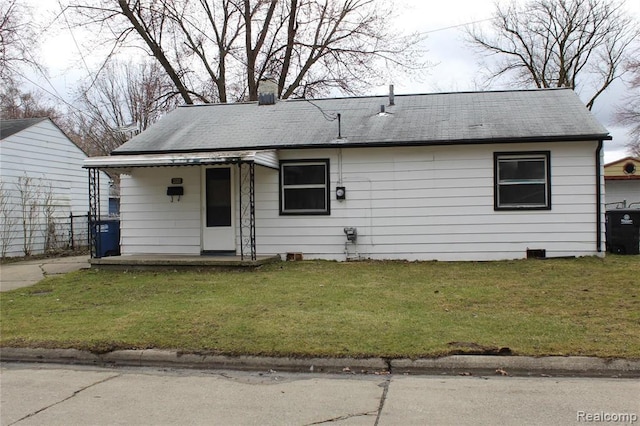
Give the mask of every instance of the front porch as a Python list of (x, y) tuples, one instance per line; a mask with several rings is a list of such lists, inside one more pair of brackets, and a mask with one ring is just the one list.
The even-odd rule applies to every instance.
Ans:
[[(204, 260), (196, 256), (193, 261), (187, 261), (187, 256), (177, 255), (181, 260), (179, 264), (189, 263), (199, 267), (244, 266), (259, 266), (262, 260), (256, 255), (255, 226), (255, 164), (278, 170), (277, 154), (271, 150), (266, 151), (218, 152), (194, 154), (122, 155), (106, 157), (94, 157), (86, 160), (84, 167), (89, 170), (90, 241), (92, 264), (113, 267), (122, 262), (109, 259), (99, 262), (100, 258), (118, 253), (149, 253), (166, 251), (161, 246), (190, 247), (184, 251), (195, 256), (195, 252), (238, 252), (242, 264), (232, 261), (227, 257), (216, 261), (210, 257)], [(128, 202), (126, 220), (116, 239), (117, 247), (109, 252), (104, 250), (99, 187), (99, 170), (117, 173), (138, 180), (129, 186), (130, 194), (122, 194), (122, 200)], [(153, 259), (137, 260), (128, 256), (126, 262), (134, 262), (139, 266), (175, 267), (172, 259), (158, 263)], [(148, 170), (165, 172), (150, 177)], [(159, 242), (158, 235), (165, 237)], [(183, 172), (173, 174), (175, 169)], [(172, 175), (166, 175), (171, 169)]]
[(252, 260), (238, 256), (231, 255), (225, 256), (211, 256), (165, 255), (127, 255), (125, 256), (114, 256), (90, 259), (91, 267), (95, 269), (126, 270), (204, 270), (227, 269), (254, 269), (266, 264), (280, 262), (282, 258), (278, 255), (269, 255), (257, 256)]

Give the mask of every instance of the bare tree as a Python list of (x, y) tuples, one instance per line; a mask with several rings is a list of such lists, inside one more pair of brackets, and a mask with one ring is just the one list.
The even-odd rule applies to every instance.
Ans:
[(24, 175), (19, 177), (16, 186), (20, 211), (20, 219), (22, 227), (23, 245), (23, 252), (25, 256), (30, 256), (33, 252), (36, 233), (39, 225), (39, 201), (41, 193), (39, 184), (36, 180), (25, 173)]
[(44, 245), (43, 249), (45, 253), (58, 248), (62, 239), (58, 231), (59, 224), (58, 223), (56, 199), (51, 181), (46, 181), (42, 180), (39, 187), (40, 197), (39, 203), (41, 211), (43, 222), (41, 229)]
[(630, 72), (632, 77), (629, 83), (630, 92), (626, 99), (625, 105), (619, 108), (616, 114), (616, 119), (618, 123), (629, 127), (629, 135), (631, 138), (627, 146), (631, 154), (640, 158), (640, 61), (637, 60), (629, 63), (627, 67)]
[[(4, 199), (11, 194), (0, 184), (0, 215), (11, 221), (13, 234), (5, 234), (7, 230), (3, 228), (0, 234), (2, 238), (4, 256), (9, 245), (5, 240), (12, 241), (18, 232), (22, 232), (22, 251), (25, 256), (30, 256), (33, 252), (37, 241), (42, 241), (42, 248), (45, 253), (58, 248), (64, 242), (64, 237), (60, 232), (60, 225), (58, 213), (58, 200), (55, 194), (52, 182), (44, 177), (38, 179), (25, 173), (14, 182), (15, 192), (15, 200)], [(17, 206), (17, 214), (12, 213)]]
[(524, 86), (533, 85), (540, 88), (566, 87), (589, 93), (587, 107), (591, 109), (595, 101), (624, 71), (624, 64), (631, 44), (640, 34), (637, 23), (624, 11), (624, 4), (614, 0), (531, 0), (524, 3), (511, 2), (507, 7), (498, 5), (492, 23), (492, 32), (486, 33), (477, 27), (467, 31), (470, 42), (484, 52), (497, 56), (500, 60), (491, 72), (490, 79), (505, 76), (513, 78), (517, 84)]
[(146, 62), (140, 63), (112, 61), (105, 66), (101, 74), (89, 85), (80, 87), (77, 92), (79, 110), (74, 115), (70, 136), (89, 155), (107, 155), (134, 135), (147, 128), (164, 114), (176, 107), (176, 98), (171, 96), (172, 85), (158, 64)]
[(34, 49), (37, 46), (35, 32), (30, 18), (31, 12), (28, 7), (18, 0), (6, 0), (0, 3), (0, 81), (4, 85), (8, 85), (15, 80), (17, 75), (20, 75), (24, 66), (39, 68), (38, 64), (35, 58)]
[(12, 119), (33, 118), (48, 117), (55, 121), (61, 119), (63, 114), (54, 107), (43, 103), (41, 99), (46, 98), (41, 93), (28, 91), (26, 92), (22, 91), (14, 81), (10, 81), (0, 92), (0, 116), (4, 119)]
[(173, 84), (173, 93), (178, 93), (185, 103), (257, 99), (257, 83), (267, 77), (277, 80), (281, 98), (321, 95), (336, 89), (353, 94), (381, 78), (381, 63), (398, 69), (418, 71), (424, 68), (414, 51), (422, 38), (417, 35), (404, 35), (388, 23), (393, 11), (393, 4), (378, 0), (94, 0), (71, 6), (80, 14), (79, 21), (84, 25), (99, 25), (112, 31), (100, 37), (114, 43), (110, 52), (135, 43), (158, 61)]
[(242, 1), (234, 0), (226, 0), (210, 1), (206, 0), (188, 1), (173, 0), (164, 2), (165, 10), (176, 28), (179, 39), (183, 41), (183, 48), (176, 59), (182, 58), (193, 59), (190, 63), (180, 64), (180, 69), (201, 69), (201, 74), (204, 78), (201, 84), (201, 89), (194, 92), (201, 92), (194, 97), (206, 102), (217, 101), (224, 103), (228, 102), (227, 73), (230, 62), (234, 62), (234, 54), (239, 50), (236, 44), (240, 38), (244, 23), (240, 8)]
[[(335, 88), (344, 93), (356, 94), (380, 77), (381, 62), (408, 70), (424, 67), (412, 55), (416, 44), (421, 38), (414, 36), (398, 36), (388, 19), (393, 13), (393, 4), (369, 0), (318, 1), (314, 0), (291, 0), (287, 2), (266, 2), (269, 6), (259, 14), (249, 7), (250, 1), (244, 1), (243, 15), (245, 19), (245, 55), (247, 59), (247, 79), (248, 96), (250, 100), (257, 100), (257, 80), (273, 77), (278, 83), (280, 97), (313, 97), (327, 94)], [(281, 8), (279, 14), (277, 7), (279, 3)], [(256, 20), (256, 14), (262, 17)]]
[(13, 241), (15, 240), (17, 232), (18, 218), (15, 213), (15, 205), (11, 197), (11, 192), (5, 186), (5, 182), (0, 179), (0, 257), (4, 258), (8, 252)]

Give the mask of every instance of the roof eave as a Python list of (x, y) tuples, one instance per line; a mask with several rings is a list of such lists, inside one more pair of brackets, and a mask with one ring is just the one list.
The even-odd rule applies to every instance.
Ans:
[(591, 135), (534, 136), (528, 137), (466, 139), (450, 140), (410, 141), (382, 141), (360, 142), (349, 142), (349, 138), (337, 139), (328, 142), (290, 145), (284, 144), (276, 144), (256, 146), (241, 146), (229, 148), (218, 148), (212, 147), (208, 149), (159, 150), (131, 151), (115, 151), (110, 154), (114, 156), (125, 155), (164, 154), (179, 154), (252, 150), (302, 149), (325, 148), (338, 148), (393, 147), (463, 145), (479, 145), (509, 143), (533, 143), (598, 141), (613, 140), (609, 134), (593, 134)]

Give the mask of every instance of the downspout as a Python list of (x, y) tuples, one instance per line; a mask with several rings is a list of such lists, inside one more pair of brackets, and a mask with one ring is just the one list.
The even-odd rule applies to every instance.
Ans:
[(601, 157), (603, 145), (603, 141), (599, 140), (595, 155), (596, 173), (596, 214), (597, 216), (596, 225), (597, 239), (596, 237), (597, 245), (597, 253), (602, 253), (602, 223), (601, 219), (602, 211), (602, 205), (601, 164)]

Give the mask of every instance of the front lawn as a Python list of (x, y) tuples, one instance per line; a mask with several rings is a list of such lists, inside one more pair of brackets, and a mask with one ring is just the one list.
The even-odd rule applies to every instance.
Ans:
[(139, 272), (83, 271), (45, 280), (37, 285), (0, 294), (1, 346), (17, 347), (75, 348), (102, 351), (130, 348), (163, 348), (199, 352), (280, 356), (424, 357), (507, 348), (517, 355), (585, 355), (605, 357), (640, 358), (640, 258), (636, 256), (608, 256), (604, 259), (593, 258), (467, 263), (429, 262), (359, 262), (349, 263), (309, 261), (272, 264), (250, 272)]

